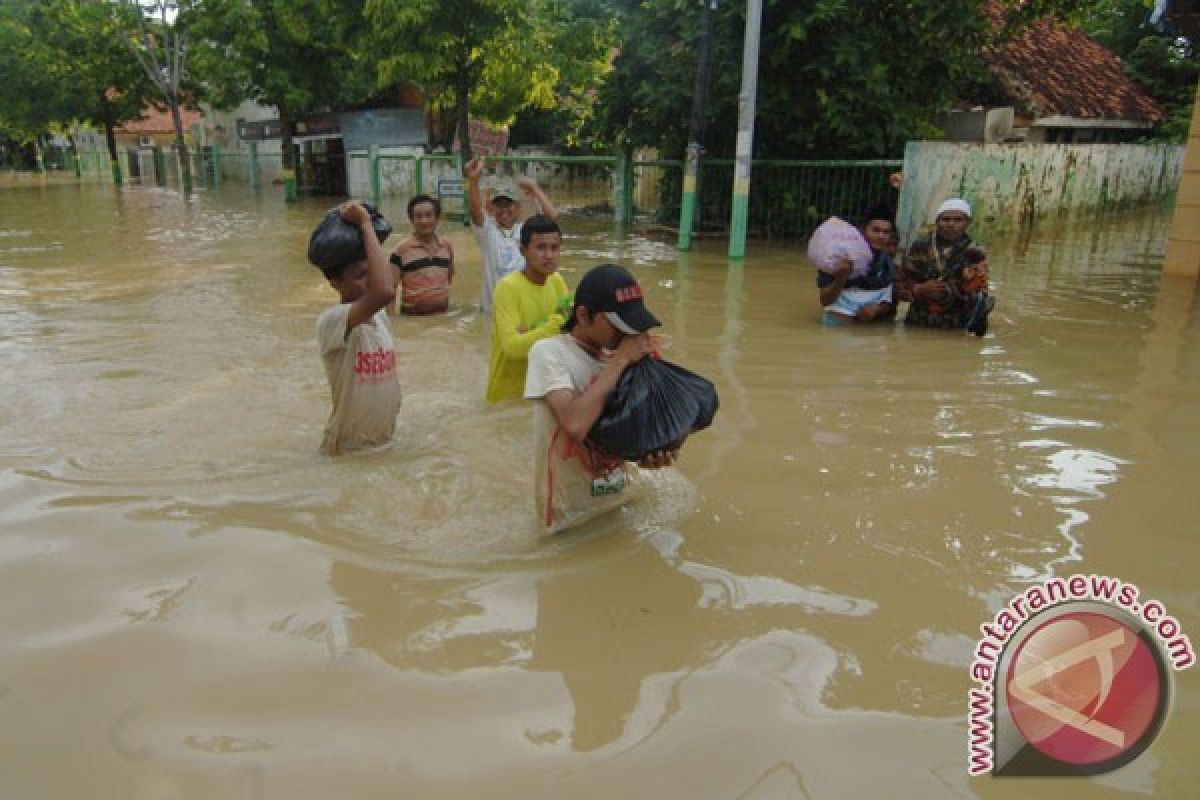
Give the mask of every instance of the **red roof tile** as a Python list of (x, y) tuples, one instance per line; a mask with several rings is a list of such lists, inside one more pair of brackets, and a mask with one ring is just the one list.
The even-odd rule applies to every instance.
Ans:
[[(173, 122), (169, 111), (161, 111), (151, 108), (145, 108), (141, 119), (127, 122), (117, 128), (115, 132), (140, 135), (169, 133), (174, 132)], [(195, 124), (200, 123), (203, 119), (203, 115), (198, 111), (180, 108), (182, 124), (185, 131)]]
[(1040, 117), (1060, 115), (1088, 119), (1122, 120), (1153, 123), (1164, 119), (1163, 108), (1127, 75), (1121, 61), (1114, 53), (1079, 30), (1047, 18), (1034, 23), (1022, 34), (988, 57), (989, 67), (1005, 86), (1016, 103), (1033, 111)]

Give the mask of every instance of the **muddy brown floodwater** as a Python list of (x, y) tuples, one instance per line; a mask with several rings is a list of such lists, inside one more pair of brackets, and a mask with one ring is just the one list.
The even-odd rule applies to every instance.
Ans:
[(1200, 319), (1195, 285), (1160, 276), (1168, 217), (1152, 211), (989, 242), (999, 306), (986, 339), (894, 327), (821, 328), (812, 272), (797, 252), (754, 245), (742, 269), (730, 269), (717, 242), (680, 256), (672, 244), (568, 216), (563, 273), (572, 286), (588, 266), (614, 259), (636, 270), (669, 337), (668, 357), (716, 381), (723, 403), (714, 428), (689, 440), (678, 468), (655, 474), (648, 499), (585, 530), (544, 543), (530, 534), (530, 409), (484, 405), (487, 330), (476, 311), (479, 253), (464, 229), (447, 225), (461, 261), (449, 316), (394, 321), (405, 399), (394, 449), (330, 461), (316, 453), (329, 402), (314, 339), (314, 318), (335, 296), (303, 258), (308, 234), (328, 200), (292, 206), (236, 186), (191, 198), (161, 188), (29, 185), (0, 191), (0, 790), (4, 798), (844, 798), (1197, 796), (1200, 700), (1196, 670), (1176, 674), (1173, 712), (1152, 749), (1127, 767), (1101, 778), (1070, 781), (967, 779), (966, 708), (970, 660), (981, 623), (1032, 582), (1073, 573), (1117, 575), (1158, 599), (1199, 638)]

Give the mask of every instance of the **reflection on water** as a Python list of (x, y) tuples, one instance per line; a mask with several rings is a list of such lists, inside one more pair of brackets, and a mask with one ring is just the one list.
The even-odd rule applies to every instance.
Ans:
[[(477, 312), (478, 254), (466, 230), (446, 226), (462, 262), (448, 316), (394, 321), (406, 401), (392, 448), (333, 461), (315, 454), (329, 404), (312, 325), (333, 294), (303, 258), (309, 230), (326, 203), (287, 207), (272, 193), (198, 193), (188, 201), (162, 189), (54, 186), (0, 191), (0, 579), (5, 646), (0, 651), (0, 795), (51, 797), (348, 797), (441, 796), (850, 797), (879, 793), (907, 797), (1005, 795), (1004, 785), (965, 781), (965, 672), (980, 624), (1028, 582), (1075, 571), (1120, 575), (1165, 601), (1187, 630), (1200, 630), (1193, 486), (1199, 462), (1200, 330), (1195, 287), (1159, 279), (1166, 218), (1144, 213), (1089, 227), (1040, 229), (1030, 240), (992, 242), (992, 269), (1001, 303), (986, 339), (891, 327), (823, 329), (811, 272), (797, 252), (754, 248), (743, 267), (729, 268), (717, 243), (680, 255), (668, 240), (612, 232), (594, 220), (568, 219), (563, 272), (572, 285), (589, 265), (612, 259), (635, 267), (669, 338), (669, 357), (715, 380), (723, 403), (714, 427), (690, 440), (679, 469), (652, 474), (648, 496), (621, 513), (549, 542), (530, 533), (530, 410), (483, 404), (487, 328)], [(1187, 796), (1198, 725), (1195, 679), (1184, 673), (1171, 721), (1151, 753), (1116, 777), (1080, 784), (1081, 791)], [(1029, 782), (1021, 796), (1059, 796), (1063, 785)]]

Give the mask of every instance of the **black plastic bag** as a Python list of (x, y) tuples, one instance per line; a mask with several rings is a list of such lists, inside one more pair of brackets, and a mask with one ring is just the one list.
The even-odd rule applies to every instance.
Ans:
[[(322, 269), (338, 268), (366, 258), (366, 250), (359, 227), (341, 219), (337, 207), (328, 211), (311, 235), (308, 250), (308, 258), (311, 263)], [(392, 232), (392, 227), (382, 215), (372, 206), (364, 204), (371, 217), (374, 229), (381, 245)]]
[(615, 388), (607, 397), (604, 410), (589, 433), (589, 440), (602, 450), (630, 461), (638, 461), (649, 453), (677, 448), (690, 432), (709, 427), (718, 408), (718, 398), (714, 385), (706, 379), (672, 363), (648, 357), (642, 359), (623, 372)]

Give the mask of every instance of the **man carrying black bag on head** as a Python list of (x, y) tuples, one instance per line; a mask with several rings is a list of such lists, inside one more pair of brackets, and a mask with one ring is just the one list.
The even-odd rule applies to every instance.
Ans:
[(330, 386), (332, 406), (320, 450), (327, 455), (388, 444), (392, 440), (402, 397), (396, 369), (394, 341), (384, 309), (394, 296), (393, 276), (381, 244), (392, 228), (370, 206), (348, 201), (329, 212), (313, 232), (308, 252), (309, 260), (322, 271), (329, 284), (339, 294), (339, 302), (325, 309), (317, 318), (317, 342)]
[[(535, 513), (542, 533), (556, 533), (623, 505), (629, 499), (631, 484), (636, 472), (623, 458), (602, 452), (588, 441), (588, 434), (605, 409), (605, 402), (625, 370), (656, 350), (656, 342), (646, 332), (661, 323), (645, 306), (641, 287), (627, 270), (615, 265), (603, 265), (588, 271), (576, 288), (571, 316), (564, 325), (565, 333), (537, 342), (530, 351), (524, 397), (537, 402), (534, 419), (535, 475)], [(678, 454), (678, 449), (666, 449), (646, 454), (638, 464), (649, 469), (672, 465)]]

